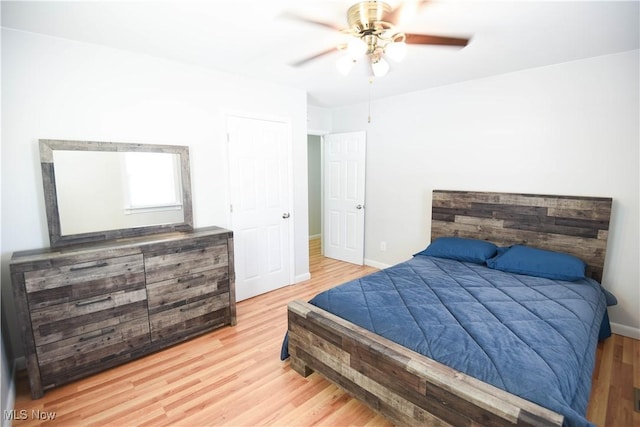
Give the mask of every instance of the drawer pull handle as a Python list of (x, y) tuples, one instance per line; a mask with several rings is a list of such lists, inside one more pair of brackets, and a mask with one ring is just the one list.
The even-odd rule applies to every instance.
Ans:
[(205, 277), (204, 273), (199, 275), (190, 277), (183, 277), (178, 279), (177, 281), (178, 283), (182, 283), (198, 279)]
[(180, 312), (187, 312), (192, 310), (203, 306), (207, 304), (207, 301), (202, 301), (202, 302), (192, 305), (189, 307), (184, 307), (180, 309)]
[(99, 332), (91, 335), (80, 337), (79, 340), (81, 342), (89, 340), (95, 338), (105, 335), (111, 334), (111, 333), (115, 332), (115, 328), (111, 328), (107, 330), (97, 331)]
[(106, 262), (102, 262), (97, 264), (92, 265), (77, 267), (72, 267), (71, 266), (70, 271), (76, 271), (102, 267), (108, 266), (108, 263)]
[(76, 307), (80, 307), (98, 303), (106, 301), (111, 300), (111, 296), (107, 296), (98, 299), (78, 302), (75, 303)]

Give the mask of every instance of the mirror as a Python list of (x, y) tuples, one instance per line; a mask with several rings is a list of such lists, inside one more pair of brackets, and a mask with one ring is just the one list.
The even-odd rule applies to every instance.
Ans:
[(40, 140), (40, 155), (47, 217), (51, 248), (86, 242), (92, 242), (164, 232), (189, 230), (193, 228), (188, 147), (180, 146), (84, 141), (51, 140)]

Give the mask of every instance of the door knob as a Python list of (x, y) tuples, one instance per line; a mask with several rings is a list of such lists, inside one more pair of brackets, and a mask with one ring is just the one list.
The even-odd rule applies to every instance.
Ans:
[(359, 210), (364, 208), (364, 206), (360, 204), (358, 204), (357, 206), (356, 204), (356, 209), (357, 209)]
[(287, 219), (291, 216), (290, 215), (287, 211), (286, 213), (283, 213), (282, 216), (283, 219)]

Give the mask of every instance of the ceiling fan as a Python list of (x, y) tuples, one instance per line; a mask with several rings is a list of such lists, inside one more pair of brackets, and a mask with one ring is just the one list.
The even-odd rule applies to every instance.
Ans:
[(402, 17), (408, 13), (414, 13), (428, 1), (422, 0), (402, 1), (398, 6), (393, 7), (382, 1), (362, 1), (351, 6), (347, 11), (348, 28), (343, 28), (338, 25), (304, 17), (289, 13), (285, 16), (301, 21), (333, 29), (351, 37), (348, 41), (292, 63), (291, 66), (301, 66), (311, 61), (337, 51), (346, 51), (347, 55), (338, 60), (337, 64), (338, 70), (346, 76), (360, 58), (368, 58), (373, 76), (379, 77), (385, 75), (389, 70), (390, 66), (385, 57), (389, 58), (396, 62), (400, 62), (405, 56), (407, 44), (422, 45), (437, 45), (463, 47), (469, 43), (469, 38), (450, 37), (434, 35), (407, 33), (400, 31), (396, 28)]

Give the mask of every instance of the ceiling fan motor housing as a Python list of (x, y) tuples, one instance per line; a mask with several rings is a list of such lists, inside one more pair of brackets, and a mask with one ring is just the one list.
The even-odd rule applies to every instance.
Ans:
[(390, 6), (386, 3), (378, 1), (366, 1), (355, 4), (348, 9), (347, 16), (348, 23), (351, 30), (362, 35), (371, 34), (384, 29), (383, 19), (385, 15), (389, 14), (392, 10)]

